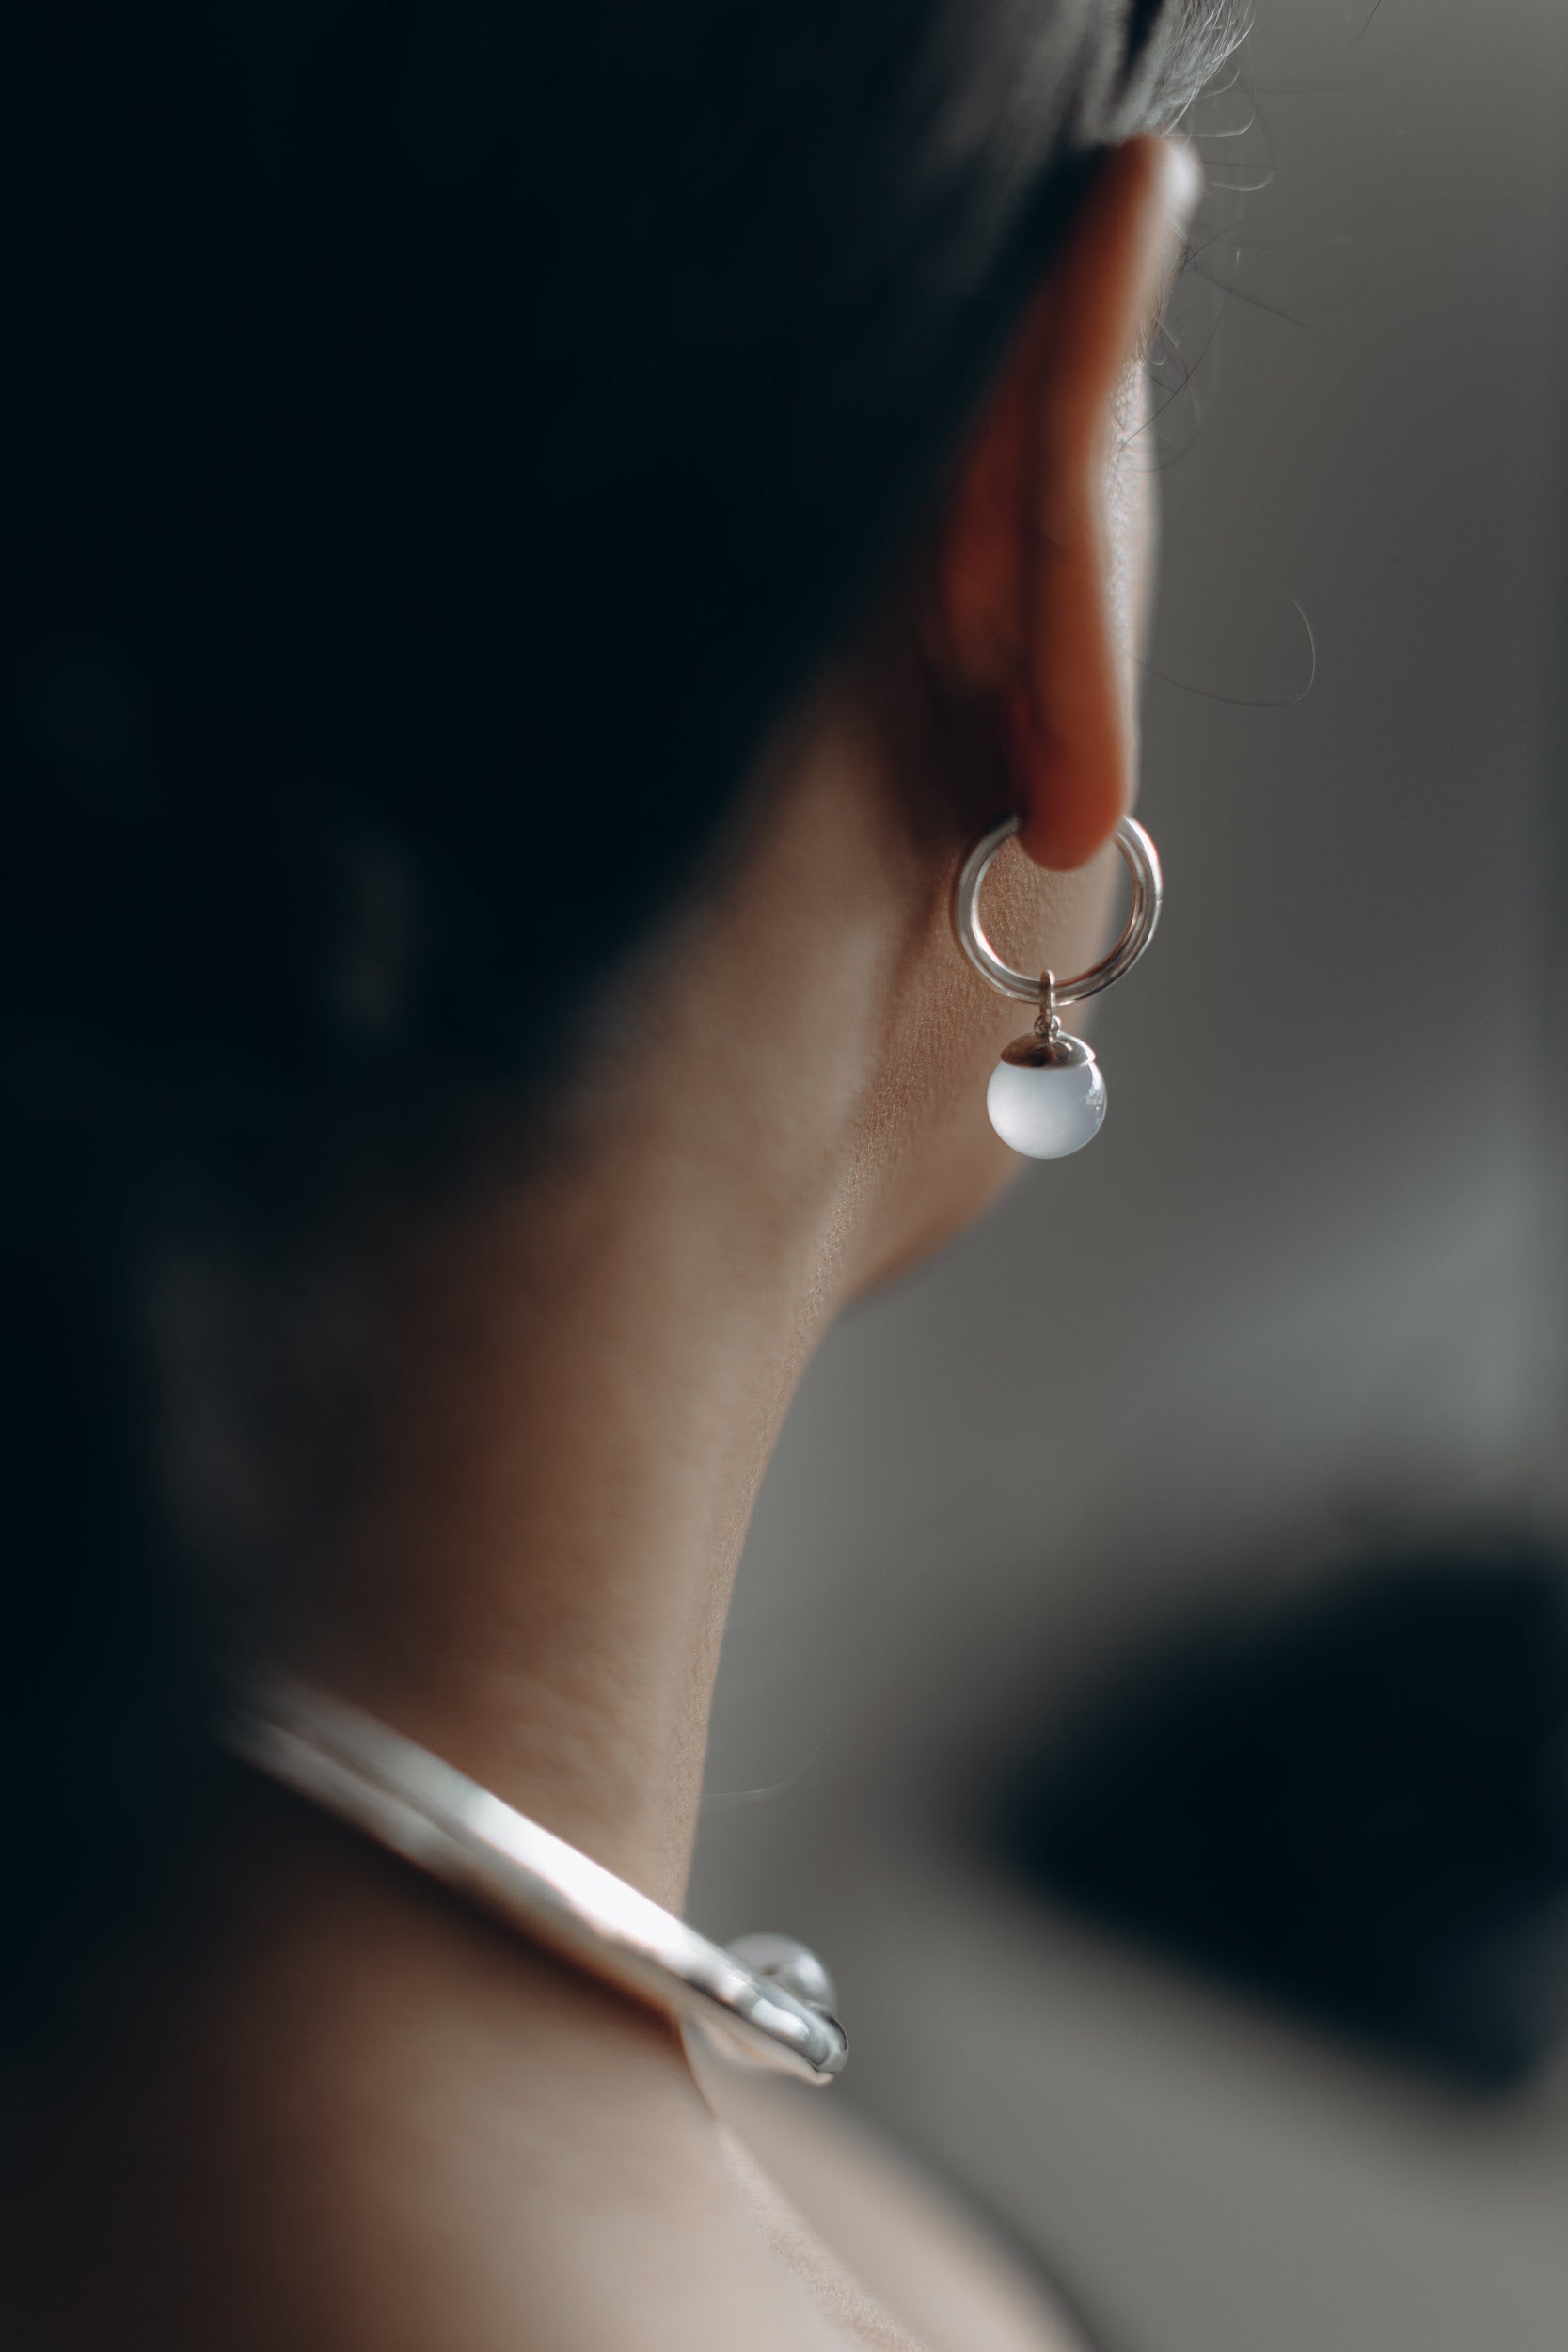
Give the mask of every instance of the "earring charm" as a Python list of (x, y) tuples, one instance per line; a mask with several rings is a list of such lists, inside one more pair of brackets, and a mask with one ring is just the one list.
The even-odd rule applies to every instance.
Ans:
[(977, 974), (1001, 994), (1039, 1008), (1034, 1029), (1006, 1046), (988, 1086), (987, 1105), (993, 1129), (1006, 1143), (1024, 1156), (1040, 1159), (1066, 1157), (1092, 1140), (1103, 1120), (1107, 1104), (1105, 1083), (1091, 1047), (1061, 1026), (1060, 1008), (1086, 1000), (1126, 975), (1153, 938), (1163, 901), (1163, 876), (1158, 853), (1148, 833), (1131, 816), (1121, 819), (1114, 838), (1132, 877), (1132, 902), (1123, 933), (1106, 957), (1084, 973), (1064, 981), (1049, 969), (1033, 977), (1000, 960), (979, 922), (978, 902), (982, 885), (995, 855), (1019, 829), (1019, 818), (1011, 815), (986, 831), (966, 858), (955, 884), (954, 921), (959, 944)]

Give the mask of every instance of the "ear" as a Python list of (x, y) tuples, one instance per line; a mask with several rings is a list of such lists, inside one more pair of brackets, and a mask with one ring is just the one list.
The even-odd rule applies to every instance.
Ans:
[(964, 692), (993, 698), (1024, 851), (1042, 866), (1069, 869), (1085, 864), (1107, 840), (1132, 799), (1136, 740), (1133, 669), (1120, 612), (1111, 509), (1117, 397), (1156, 317), (1201, 188), (1201, 172), (1188, 146), (1142, 137), (1108, 151), (1065, 246), (1035, 304), (958, 474), (938, 556), (939, 661)]

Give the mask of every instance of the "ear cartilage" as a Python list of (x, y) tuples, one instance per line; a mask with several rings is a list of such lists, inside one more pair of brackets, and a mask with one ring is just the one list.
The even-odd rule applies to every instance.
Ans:
[(1154, 935), (1164, 899), (1159, 855), (1148, 832), (1131, 816), (1120, 820), (1114, 839), (1132, 875), (1132, 903), (1122, 935), (1105, 959), (1076, 977), (1063, 981), (1048, 969), (1035, 978), (1008, 965), (996, 955), (978, 920), (980, 887), (996, 854), (1020, 828), (1013, 815), (991, 827), (975, 844), (961, 868), (954, 890), (954, 922), (959, 943), (978, 975), (1001, 994), (1039, 1008), (1034, 1029), (1006, 1047), (988, 1085), (987, 1108), (995, 1132), (1011, 1149), (1031, 1159), (1068, 1157), (1092, 1140), (1104, 1120), (1108, 1097), (1094, 1051), (1062, 1028), (1059, 1008), (1086, 1000), (1122, 977), (1139, 959)]

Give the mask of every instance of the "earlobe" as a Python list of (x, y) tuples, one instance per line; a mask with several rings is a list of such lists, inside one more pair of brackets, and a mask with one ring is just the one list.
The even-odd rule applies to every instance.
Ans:
[(1024, 850), (1040, 865), (1067, 869), (1084, 865), (1107, 842), (1132, 798), (1136, 723), (1132, 660), (1121, 603), (1111, 507), (1115, 399), (1173, 266), (1202, 181), (1189, 149), (1150, 137), (1114, 150), (1016, 345), (1002, 383), (973, 443), (951, 503), (942, 552), (941, 593), (946, 655), (965, 690), (993, 699)]

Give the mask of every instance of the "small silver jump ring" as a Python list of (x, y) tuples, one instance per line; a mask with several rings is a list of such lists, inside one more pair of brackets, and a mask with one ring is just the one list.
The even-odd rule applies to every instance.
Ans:
[(995, 855), (1019, 830), (1020, 818), (1014, 814), (999, 821), (977, 841), (961, 867), (954, 888), (954, 922), (959, 944), (977, 973), (997, 992), (1017, 1001), (1036, 1004), (1049, 1010), (1085, 1000), (1105, 989), (1132, 969), (1154, 937), (1163, 901), (1163, 877), (1159, 855), (1148, 832), (1132, 816), (1121, 818), (1114, 837), (1132, 879), (1132, 904), (1120, 939), (1102, 960), (1079, 976), (1065, 980), (1027, 975), (1000, 960), (985, 933), (978, 917), (979, 892)]
[(1042, 971), (1040, 977), (1039, 1010), (1034, 1026), (1037, 1037), (1048, 1041), (1059, 1037), (1062, 1027), (1061, 1018), (1057, 1009), (1056, 978), (1054, 973), (1048, 968)]

